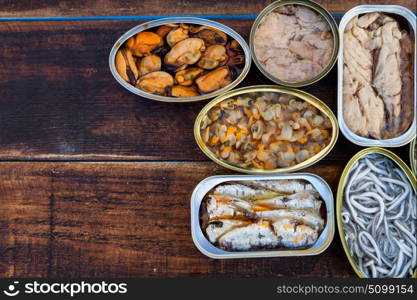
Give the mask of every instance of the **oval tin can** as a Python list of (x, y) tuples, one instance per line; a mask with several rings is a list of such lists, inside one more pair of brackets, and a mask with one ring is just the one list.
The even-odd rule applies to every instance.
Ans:
[[(345, 186), (350, 172), (355, 163), (362, 158), (367, 155), (372, 154), (380, 154), (385, 156), (395, 162), (402, 170), (409, 180), (415, 192), (417, 192), (417, 187), (416, 178), (406, 163), (401, 160), (402, 159), (392, 152), (383, 148), (373, 147), (371, 148), (367, 148), (360, 151), (355, 155), (351, 159), (347, 164), (341, 176), (339, 183), (337, 192), (336, 205), (336, 220), (339, 234), (343, 247), (345, 253), (353, 269), (357, 275), (361, 278), (366, 278), (366, 276), (360, 271), (351, 254), (344, 237), (345, 235), (341, 214), (342, 210), (343, 196)], [(413, 275), (414, 279), (417, 275), (417, 270)]]
[(344, 43), (344, 32), (347, 25), (355, 16), (362, 14), (374, 12), (384, 12), (390, 14), (397, 15), (403, 18), (408, 22), (410, 30), (413, 30), (414, 40), (414, 46), (416, 44), (416, 15), (411, 11), (405, 7), (393, 5), (361, 5), (353, 8), (344, 15), (339, 24), (340, 47), (338, 61), (338, 120), (341, 131), (346, 138), (353, 143), (360, 146), (371, 147), (399, 147), (408, 144), (416, 135), (416, 128), (417, 121), (416, 117), (417, 107), (417, 102), (416, 98), (417, 92), (416, 80), (417, 76), (416, 68), (417, 54), (417, 50), (415, 46), (414, 47), (414, 118), (411, 126), (405, 133), (398, 137), (384, 140), (379, 140), (362, 137), (352, 132), (345, 123), (343, 113), (343, 91), (344, 55), (343, 51)]
[[(320, 80), (328, 74), (334, 66), (337, 60), (339, 48), (339, 33), (337, 24), (330, 12), (316, 2), (305, 0), (297, 0), (293, 1), (289, 0), (283, 0), (279, 1), (276, 1), (267, 6), (257, 17), (254, 22), (251, 29), (249, 45), (253, 60), (255, 64), (264, 76), (276, 83), (283, 86), (296, 88), (308, 86), (313, 84)], [(279, 7), (283, 6), (285, 5), (300, 5), (305, 6), (313, 10), (322, 16), (328, 23), (334, 39), (332, 56), (327, 66), (317, 75), (311, 79), (299, 82), (288, 82), (280, 80), (269, 73), (258, 60), (256, 56), (254, 44), (254, 39), (255, 33), (262, 19), (267, 15)]]
[[(109, 66), (112, 74), (118, 83), (131, 92), (137, 95), (153, 100), (165, 102), (194, 102), (209, 99), (217, 96), (237, 86), (246, 76), (250, 70), (251, 60), (251, 56), (249, 48), (245, 40), (235, 31), (229, 27), (220, 23), (206, 19), (191, 17), (174, 17), (170, 18), (164, 18), (144, 23), (137, 26), (124, 33), (115, 43), (112, 48), (109, 55)], [(170, 23), (183, 23), (209, 26), (222, 31), (235, 40), (241, 45), (245, 56), (245, 61), (243, 70), (235, 80), (226, 86), (213, 92), (193, 97), (174, 97), (162, 96), (146, 92), (126, 82), (119, 74), (116, 69), (115, 62), (116, 53), (126, 40), (136, 34), (145, 30)]]
[[(210, 101), (200, 112), (196, 119), (194, 126), (194, 133), (196, 141), (199, 147), (205, 155), (218, 164), (226, 168), (239, 172), (250, 174), (272, 174), (293, 172), (310, 166), (316, 163), (327, 155), (333, 148), (337, 140), (339, 132), (337, 120), (331, 109), (323, 102), (314, 96), (306, 92), (300, 90), (283, 87), (267, 85), (260, 85), (258, 86), (250, 86), (230, 91)], [(203, 118), (213, 106), (231, 97), (252, 92), (271, 92), (289, 94), (307, 102), (311, 104), (327, 116), (329, 117), (332, 125), (332, 137), (329, 144), (317, 154), (302, 162), (293, 166), (289, 167), (273, 169), (268, 170), (264, 169), (249, 168), (234, 164), (222, 159), (215, 155), (203, 141), (200, 130), (200, 125)]]
[[(271, 175), (267, 176), (261, 175), (227, 175), (213, 176), (203, 179), (195, 188), (191, 197), (191, 232), (193, 241), (198, 250), (208, 257), (216, 259), (243, 258), (290, 257), (291, 256), (308, 256), (317, 255), (325, 251), (330, 244), (334, 236), (335, 229), (333, 193), (327, 183), (320, 177), (316, 175), (307, 173), (298, 173), (296, 174), (291, 174)], [(311, 247), (307, 249), (295, 250), (287, 249), (254, 251), (232, 252), (226, 251), (218, 248), (208, 241), (201, 229), (200, 222), (200, 208), (202, 200), (209, 191), (217, 185), (231, 181), (238, 182), (256, 180), (279, 180), (290, 179), (298, 180), (302, 179), (311, 183), (321, 196), (326, 206), (326, 225), (315, 244)]]

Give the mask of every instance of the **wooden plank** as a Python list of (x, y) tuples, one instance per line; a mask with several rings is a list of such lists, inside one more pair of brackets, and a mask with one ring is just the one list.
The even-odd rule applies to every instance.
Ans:
[[(206, 160), (194, 141), (193, 130), (194, 119), (206, 102), (183, 104), (160, 103), (140, 98), (124, 89), (113, 79), (108, 66), (108, 54), (114, 42), (121, 34), (139, 23), (135, 21), (85, 21), (83, 22), (22, 22), (0, 23), (0, 32), (3, 42), (0, 48), (0, 159), (124, 159), (147, 160)], [(336, 67), (327, 77), (307, 90), (321, 99), (336, 112), (336, 88), (337, 84)], [(347, 159), (360, 149), (341, 137), (335, 150), (329, 155), (329, 159)], [(253, 20), (218, 20), (234, 28), (247, 39)], [(253, 65), (250, 74), (240, 86), (270, 83)]]
[[(127, 163), (48, 162), (44, 163), (4, 162), (0, 164), (0, 213), (0, 249), (0, 255), (7, 259), (1, 259), (0, 277), (16, 276), (89, 277), (244, 277), (280, 276), (303, 277), (335, 277), (354, 276), (342, 249), (337, 232), (330, 248), (321, 255), (310, 257), (259, 259), (213, 260), (202, 255), (193, 244), (190, 232), (189, 202), (192, 191), (199, 181), (210, 175), (231, 173), (213, 163)], [(323, 162), (306, 170), (318, 174), (328, 181), (335, 193), (343, 163)], [(11, 247), (13, 255), (4, 250)], [(16, 245), (15, 240), (23, 241)]]
[(24, 167), (16, 169), (9, 164), (3, 164), (0, 168), (0, 264), (0, 277), (44, 277), (48, 275), (50, 266), (49, 264), (50, 230), (50, 205), (51, 201), (50, 196), (51, 192), (49, 188), (50, 178), (46, 176), (39, 176), (34, 172), (26, 172), (31, 168), (29, 164), (20, 166)]
[[(139, 2), (131, 0), (119, 0), (115, 1), (105, 0), (94, 0), (86, 2), (60, 1), (45, 0), (39, 1), (21, 0), (19, 1), (0, 1), (2, 9), (0, 12), (0, 17), (33, 17), (56, 16), (84, 16), (123, 15), (161, 15), (184, 14), (255, 14), (260, 12), (264, 7), (273, 2), (273, 0), (262, 0), (258, 1), (244, 0), (240, 0), (238, 3), (233, 1), (199, 1), (153, 0), (144, 0)], [(363, 4), (394, 4), (404, 6), (415, 11), (416, 9), (416, 2), (412, 0), (372, 0), (374, 1), (354, 0), (347, 1), (341, 0), (315, 0), (319, 3), (334, 13), (342, 13), (355, 6)]]

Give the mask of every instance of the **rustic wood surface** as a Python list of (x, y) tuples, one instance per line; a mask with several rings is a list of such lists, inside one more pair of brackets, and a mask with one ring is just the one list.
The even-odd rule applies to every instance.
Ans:
[[(92, 16), (115, 15), (161, 15), (184, 14), (257, 14), (266, 6), (275, 0), (236, 0), (222, 1), (210, 0), (206, 1), (176, 0), (143, 0), (139, 1), (131, 0), (100, 0), (78, 1), (69, 0), (63, 1), (44, 0), (40, 1), (22, 0), (0, 0), (0, 17), (14, 17), (18, 16), (33, 17), (58, 16)], [(355, 6), (363, 4), (391, 4), (400, 5), (416, 11), (416, 0), (316, 0), (315, 2), (319, 3), (324, 6), (333, 13), (342, 13)]]
[[(210, 175), (230, 173), (212, 163), (200, 162), (177, 163), (97, 162), (44, 162), (35, 164), (24, 162), (2, 162), (0, 166), (0, 191), (1, 195), (0, 218), (0, 275), (8, 277), (34, 276), (39, 277), (181, 277), (194, 276), (233, 277), (298, 276), (303, 277), (354, 276), (340, 245), (337, 233), (331, 247), (321, 255), (309, 257), (263, 259), (215, 260), (206, 257), (197, 250), (191, 239), (189, 203), (193, 187), (201, 180)], [(323, 162), (306, 170), (322, 176), (336, 192), (339, 175), (343, 167), (343, 162)]]
[[(195, 144), (193, 134), (194, 118), (206, 102), (183, 104), (158, 103), (135, 96), (122, 88), (112, 77), (108, 68), (108, 56), (111, 46), (120, 35), (141, 21), (72, 21), (0, 22), (0, 187), (0, 277), (257, 277), (291, 276), (296, 277), (339, 277), (354, 276), (342, 249), (337, 232), (330, 248), (322, 254), (314, 257), (271, 259), (212, 260), (202, 255), (192, 243), (190, 231), (189, 201), (192, 190), (199, 181), (210, 175), (232, 173), (207, 160)], [(256, 14), (271, 1), (88, 1), (0, 1), (0, 17), (96, 16), (115, 15), (209, 14)], [(348, 159), (361, 148), (349, 143), (341, 134), (335, 148), (324, 160), (306, 170), (323, 177), (335, 192), (341, 172)], [(336, 67), (326, 78), (307, 90), (324, 101), (336, 112)], [(319, 1), (334, 13), (341, 13), (358, 4), (399, 4), (416, 11), (416, 2), (408, 0), (388, 1), (327, 1)], [(220, 20), (247, 39), (253, 19)], [(240, 86), (269, 83), (253, 65), (250, 74)], [(408, 146), (393, 150), (408, 162)]]

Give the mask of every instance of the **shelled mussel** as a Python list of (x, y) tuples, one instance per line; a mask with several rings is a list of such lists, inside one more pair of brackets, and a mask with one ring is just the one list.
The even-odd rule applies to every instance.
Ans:
[(234, 39), (221, 30), (204, 25), (183, 23), (171, 23), (148, 29), (150, 30), (140, 32), (129, 38), (119, 49), (115, 58), (115, 66), (117, 71), (124, 80), (142, 91), (157, 95), (170, 97), (183, 98), (194, 97), (211, 93), (223, 88), (233, 82), (241, 73), (245, 64), (245, 56), (242, 46)]

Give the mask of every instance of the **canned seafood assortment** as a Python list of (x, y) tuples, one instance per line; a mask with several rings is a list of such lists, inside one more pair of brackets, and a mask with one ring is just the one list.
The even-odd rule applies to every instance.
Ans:
[[(109, 58), (110, 69), (115, 79), (130, 92), (148, 99), (169, 102), (188, 102), (212, 99), (199, 113), (194, 124), (195, 139), (202, 152), (220, 166), (249, 175), (212, 176), (205, 179), (196, 186), (191, 197), (191, 234), (196, 247), (208, 257), (218, 259), (233, 258), (300, 256), (317, 255), (325, 251), (333, 239), (336, 218), (340, 239), (350, 264), (359, 277), (416, 277), (417, 244), (416, 240), (417, 220), (416, 175), (417, 158), (416, 145), (417, 108), (416, 93), (416, 15), (405, 7), (390, 5), (365, 5), (354, 7), (343, 16), (339, 25), (325, 8), (310, 0), (283, 0), (272, 3), (261, 12), (253, 23), (248, 44), (238, 33), (226, 26), (210, 20), (188, 17), (166, 18), (142, 24), (128, 31), (118, 39), (111, 50)], [(340, 179), (335, 208), (332, 191), (326, 181), (314, 174), (293, 173), (319, 162), (331, 151), (337, 142), (339, 127), (344, 136), (355, 145), (374, 147), (399, 147), (410, 143), (410, 168), (395, 154), (383, 148), (370, 148), (362, 150), (349, 161)], [(338, 59), (337, 118), (329, 107), (313, 95), (294, 88), (307, 86), (318, 82), (330, 72)], [(262, 74), (276, 84), (235, 88), (249, 73), (252, 59)]]

